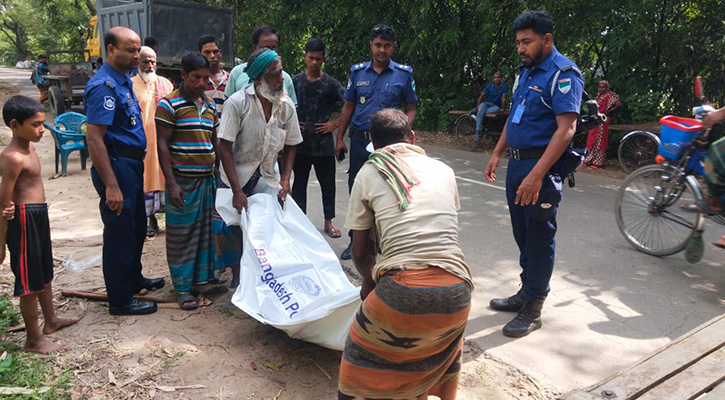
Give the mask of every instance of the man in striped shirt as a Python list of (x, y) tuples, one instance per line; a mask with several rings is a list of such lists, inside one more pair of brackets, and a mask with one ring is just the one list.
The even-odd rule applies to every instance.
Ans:
[(221, 115), (225, 98), (225, 91), (230, 75), (227, 71), (222, 68), (221, 63), (222, 54), (219, 41), (215, 35), (202, 35), (198, 41), (198, 51), (210, 62), (210, 79), (205, 89), (206, 96), (216, 104), (218, 114)]
[(158, 103), (155, 120), (157, 132), (159, 160), (166, 180), (167, 259), (179, 306), (183, 309), (190, 310), (198, 307), (198, 300), (192, 293), (192, 289), (199, 290), (201, 286), (215, 281), (214, 272), (214, 240), (211, 230), (215, 182), (213, 174), (217, 158), (215, 148), (218, 120), (215, 103), (205, 96), (205, 89), (209, 81), (210, 62), (199, 53), (190, 53), (183, 57), (181, 76), (183, 81), (179, 88), (166, 96)]

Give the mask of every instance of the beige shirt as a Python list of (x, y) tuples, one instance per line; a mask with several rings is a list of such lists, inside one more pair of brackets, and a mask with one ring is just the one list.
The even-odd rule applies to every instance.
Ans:
[(401, 211), (396, 197), (391, 188), (374, 165), (368, 162), (361, 168), (355, 180), (350, 197), (345, 227), (352, 230), (366, 230), (374, 227), (380, 242), (382, 256), (373, 269), (373, 278), (376, 282), (382, 272), (406, 264), (420, 264), (439, 267), (465, 280), (473, 287), (470, 270), (464, 260), (464, 256), (458, 242), (458, 211), (460, 207), (457, 187), (453, 170), (445, 164), (427, 156), (423, 150), (416, 146), (402, 143), (392, 145), (401, 153), (404, 161), (408, 164), (420, 183), (412, 188), (410, 204), (406, 211)]
[[(241, 186), (245, 185), (258, 167), (267, 184), (273, 187), (277, 187), (280, 179), (279, 173), (275, 168), (278, 155), (285, 145), (295, 146), (303, 141), (294, 104), (285, 93), (280, 104), (273, 104), (270, 121), (266, 121), (263, 108), (255, 92), (254, 85), (250, 83), (227, 99), (224, 104), (224, 110), (218, 132), (218, 138), (233, 142), (232, 151), (238, 179)], [(226, 185), (230, 186), (226, 171), (221, 167), (221, 179)]]

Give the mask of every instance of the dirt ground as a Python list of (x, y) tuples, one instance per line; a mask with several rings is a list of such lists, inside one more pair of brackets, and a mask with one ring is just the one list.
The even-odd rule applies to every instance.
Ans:
[[(63, 263), (72, 255), (74, 261), (86, 261), (100, 256), (102, 245), (102, 225), (98, 209), (98, 198), (92, 187), (89, 170), (81, 171), (77, 152), (70, 157), (67, 178), (55, 175), (52, 137), (48, 133), (35, 147), (41, 159), (47, 200), (50, 205), (50, 216), (56, 269), (53, 289), (57, 308), (60, 316), (80, 318), (80, 323), (51, 335), (52, 339), (69, 346), (69, 352), (50, 357), (58, 365), (71, 370), (73, 377), (72, 399), (335, 399), (341, 353), (293, 339), (272, 327), (263, 325), (230, 304), (231, 291), (212, 298), (213, 303), (192, 312), (163, 308), (153, 315), (136, 317), (115, 317), (108, 314), (107, 303), (62, 297), (61, 289), (104, 290), (101, 268), (97, 265), (73, 273), (71, 264)], [(465, 344), (464, 362), (458, 399), (549, 399), (558, 396), (556, 389), (537, 382), (517, 369), (494, 358), (476, 346)], [(146, 242), (143, 258), (144, 272), (147, 277), (166, 277), (168, 286), (153, 294), (174, 301), (165, 254), (165, 237), (163, 231), (159, 236)], [(10, 294), (14, 280), (7, 261), (0, 268), (0, 291)], [(19, 92), (16, 88), (0, 82), (0, 106), (8, 96)], [(7, 144), (11, 132), (3, 124), (0, 128), (0, 144)], [(9, 334), (13, 340), (24, 341), (24, 332)], [(426, 135), (428, 144), (437, 135)]]

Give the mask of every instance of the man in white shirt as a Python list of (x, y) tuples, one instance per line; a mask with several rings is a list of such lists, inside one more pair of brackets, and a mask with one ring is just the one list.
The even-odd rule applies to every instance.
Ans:
[[(296, 145), (302, 142), (302, 138), (294, 104), (284, 89), (284, 83), (281, 60), (275, 51), (265, 48), (258, 48), (249, 58), (245, 72), (252, 81), (225, 101), (218, 137), (220, 138), (219, 153), (222, 165), (221, 174), (222, 185), (231, 188), (233, 193), (233, 206), (239, 212), (247, 207), (247, 196), (251, 195), (260, 177), (271, 187), (281, 187), (278, 196), (283, 201), (290, 190), (290, 180)], [(282, 168), (280, 172), (275, 168), (278, 155), (282, 151)]]

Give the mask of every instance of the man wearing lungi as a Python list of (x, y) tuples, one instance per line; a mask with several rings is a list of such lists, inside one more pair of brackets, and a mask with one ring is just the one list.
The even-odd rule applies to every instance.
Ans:
[[(427, 156), (424, 150), (414, 145), (414, 137), (408, 117), (401, 110), (388, 108), (374, 113), (370, 118), (370, 136), (376, 151), (361, 168), (353, 185), (345, 226), (353, 232), (352, 260), (363, 278), (361, 296), (364, 301), (351, 326), (341, 361), (338, 399), (419, 399), (433, 394), (444, 400), (456, 399), (464, 332), (469, 314), (472, 285), (471, 275), (458, 241), (458, 219), (459, 199), (453, 170), (443, 163)], [(382, 259), (376, 263), (378, 242), (382, 252)]]
[(205, 90), (209, 80), (210, 62), (199, 53), (190, 53), (182, 58), (182, 83), (178, 89), (165, 96), (158, 104), (155, 117), (158, 140), (159, 161), (166, 180), (166, 204), (167, 258), (179, 305), (182, 309), (191, 310), (198, 307), (198, 300), (191, 292), (193, 286), (201, 286), (217, 280), (214, 275), (215, 247), (212, 231), (212, 212), (214, 205), (215, 180), (213, 174), (216, 161), (215, 143), (218, 121), (215, 103), (206, 97)]

